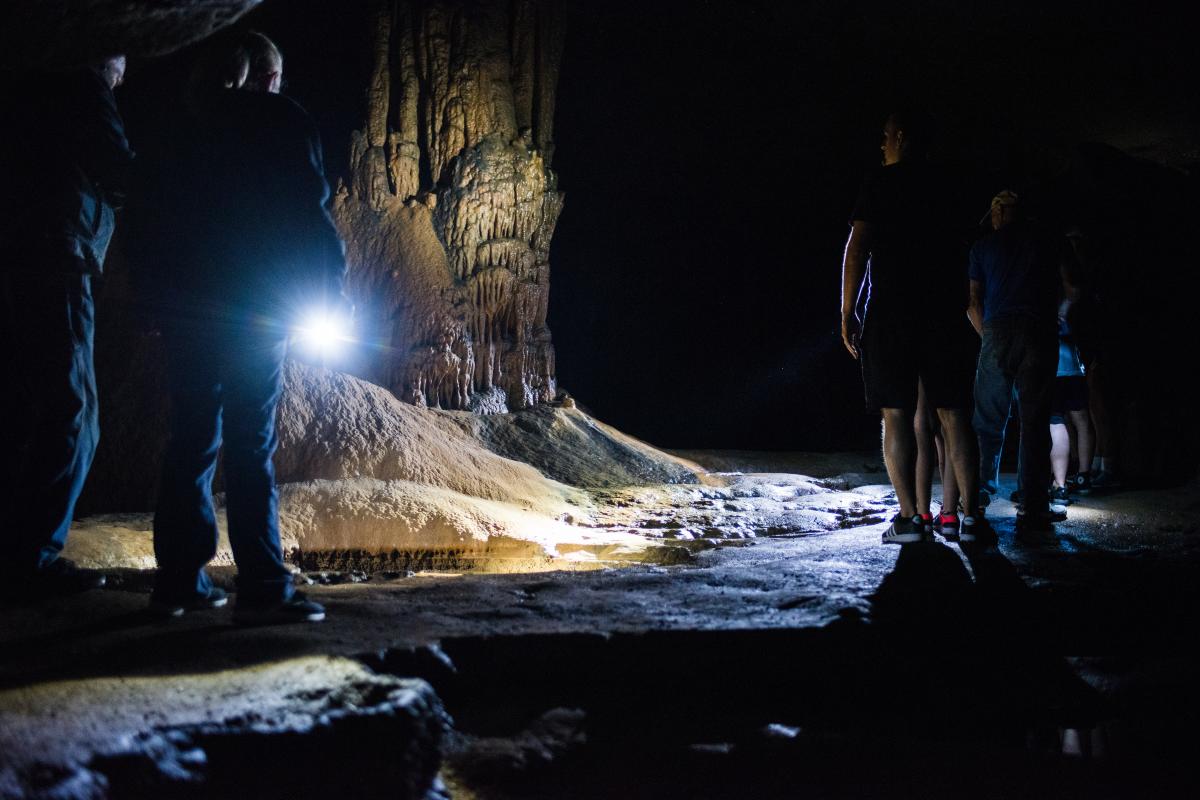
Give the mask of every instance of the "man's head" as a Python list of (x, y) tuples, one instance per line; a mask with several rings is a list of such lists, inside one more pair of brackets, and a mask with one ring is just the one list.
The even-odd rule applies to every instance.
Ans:
[(889, 115), (884, 127), (881, 147), (884, 165), (896, 164), (903, 160), (912, 160), (927, 155), (932, 127), (932, 119), (925, 112), (912, 108), (901, 108)]
[(1014, 221), (1017, 217), (1018, 211), (1017, 207), (1018, 195), (1010, 190), (1003, 190), (992, 199), (990, 210), (991, 223), (993, 230), (999, 230)]
[(126, 56), (122, 54), (109, 57), (102, 62), (99, 67), (102, 76), (110, 88), (114, 90), (123, 83), (126, 69)]
[(248, 73), (241, 88), (251, 91), (277, 93), (282, 89), (283, 58), (279, 49), (268, 37), (255, 31), (245, 33), (241, 41), (241, 48), (246, 54), (249, 64)]

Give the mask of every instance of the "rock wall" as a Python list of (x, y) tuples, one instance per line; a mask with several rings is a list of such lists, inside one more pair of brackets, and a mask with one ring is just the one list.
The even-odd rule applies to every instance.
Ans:
[(498, 2), (376, 0), (370, 38), (374, 60), (364, 127), (353, 134), (349, 176), (338, 185), (332, 212), (348, 247), (349, 293), (359, 309), (360, 330), (371, 344), (362, 372), (411, 404), (494, 413), (529, 407), (555, 399), (554, 352), (547, 323), (550, 241), (564, 200), (552, 171), (554, 96), (564, 37), (564, 10), (558, 0), (517, 0)]
[(120, 53), (137, 56), (161, 55), (200, 40), (225, 27), (259, 4), (261, 0), (6, 0), (0, 7), (0, 68), (52, 67), (79, 64)]

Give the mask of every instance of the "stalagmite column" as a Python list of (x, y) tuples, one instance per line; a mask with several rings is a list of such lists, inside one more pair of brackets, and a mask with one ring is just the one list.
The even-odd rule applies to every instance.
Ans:
[(350, 295), (359, 307), (362, 332), (374, 344), (365, 372), (402, 398), (419, 405), (492, 412), (523, 408), (555, 398), (554, 352), (546, 322), (549, 285), (549, 245), (563, 200), (550, 167), (554, 94), (564, 35), (563, 10), (558, 0), (379, 0), (371, 33), (374, 63), (364, 127), (353, 135), (350, 176), (338, 186), (333, 213), (347, 244)]

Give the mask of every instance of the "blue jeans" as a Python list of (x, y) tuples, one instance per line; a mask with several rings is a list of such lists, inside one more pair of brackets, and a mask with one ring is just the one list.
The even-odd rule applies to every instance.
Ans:
[(183, 601), (206, 594), (212, 584), (203, 568), (217, 551), (218, 531), (211, 489), (219, 451), (224, 443), (224, 475), (229, 539), (238, 569), (239, 602), (274, 602), (288, 599), (293, 593), (291, 576), (283, 561), (278, 528), (278, 502), (272, 458), (277, 444), (275, 413), (282, 386), (282, 368), (287, 349), (286, 338), (243, 332), (241, 336), (198, 323), (164, 332), (172, 409), (170, 433), (154, 523), (154, 548), (159, 567), (154, 592), (163, 601)]
[(5, 338), (9, 352), (8, 365), (11, 384), (5, 392), (4, 459), (10, 473), (3, 477), (5, 490), (13, 493), (5, 507), (14, 512), (6, 557), (12, 572), (30, 573), (55, 561), (65, 544), (77, 501), (90, 468), (99, 439), (98, 407), (93, 354), (95, 320), (91, 276), (78, 272), (24, 273), (15, 270), (38, 268), (41, 264), (7, 264), (3, 279)]
[(975, 406), (973, 424), (978, 439), (980, 459), (980, 488), (992, 494), (1000, 492), (999, 475), (1006, 430), (1015, 396), (1015, 379), (1001, 368), (996, 356), (996, 336), (988, 326), (984, 328), (975, 379)]
[(976, 379), (976, 406), (974, 422), (980, 446), (981, 470), (981, 486), (990, 491), (998, 490), (999, 463), (1014, 390), (1017, 401), (1020, 427), (1019, 483), (1027, 508), (1036, 510), (1048, 507), (1051, 395), (1057, 367), (1057, 338), (1054, 326), (1026, 319), (995, 320), (985, 324)]

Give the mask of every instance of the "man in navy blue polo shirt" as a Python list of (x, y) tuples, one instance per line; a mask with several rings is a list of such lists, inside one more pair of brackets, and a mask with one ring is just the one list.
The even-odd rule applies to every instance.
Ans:
[(1049, 472), (1051, 392), (1057, 365), (1057, 302), (1061, 278), (1061, 250), (1050, 235), (1022, 217), (1016, 193), (1004, 190), (993, 198), (990, 211), (993, 232), (979, 240), (971, 249), (969, 264), (970, 292), (969, 318), (983, 340), (976, 374), (974, 426), (979, 437), (982, 485), (986, 491), (996, 492), (1000, 458), (1014, 385), (1016, 389), (1023, 452), (1020, 467), (1023, 497), (1018, 510), (1018, 532), (1029, 535), (1053, 533), (1053, 522), (1065, 519), (1065, 512), (1049, 505)]

